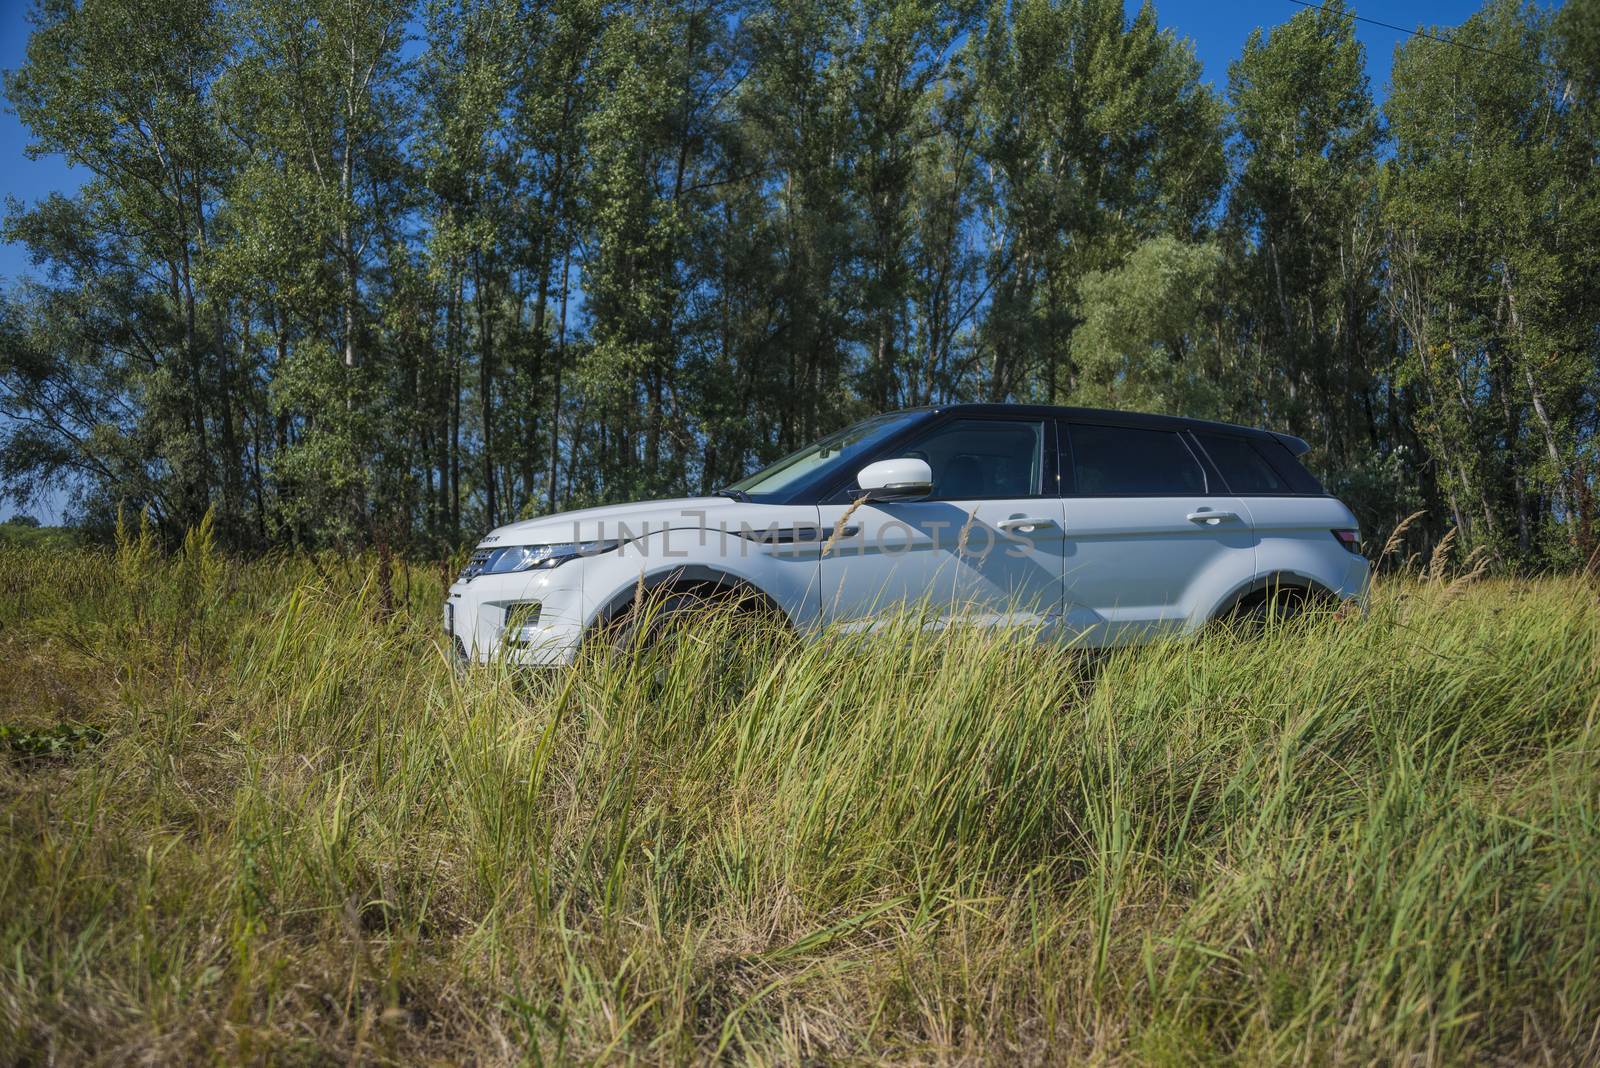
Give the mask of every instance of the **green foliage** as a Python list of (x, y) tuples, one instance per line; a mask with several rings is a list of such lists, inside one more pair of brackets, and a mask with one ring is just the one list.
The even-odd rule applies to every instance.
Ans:
[(1090, 405), (1136, 410), (1186, 412), (1198, 416), (1222, 414), (1228, 407), (1216, 369), (1201, 362), (1207, 353), (1206, 338), (1196, 335), (1213, 303), (1223, 254), (1215, 245), (1188, 245), (1166, 235), (1143, 242), (1115, 269), (1086, 275), (1081, 285), (1083, 322), (1073, 336), (1072, 348), (1081, 376), (1077, 396)]
[(1229, 73), (1238, 184), (1229, 202), (1226, 228), (1236, 248), (1236, 281), (1254, 296), (1236, 315), (1243, 350), (1235, 363), (1246, 396), (1279, 412), (1320, 450), (1320, 465), (1335, 472), (1358, 450), (1403, 444), (1396, 432), (1376, 426), (1373, 396), (1385, 370), (1385, 325), (1380, 315), (1383, 236), (1378, 218), (1377, 176), (1381, 125), (1365, 73), (1365, 53), (1340, 3), (1301, 12), (1266, 36), (1255, 32)]
[(1078, 284), (1088, 272), (1114, 270), (1141, 240), (1161, 234), (1190, 238), (1202, 230), (1225, 180), (1220, 102), (1199, 79), (1200, 67), (1188, 44), (1157, 25), (1154, 9), (1146, 4), (1130, 23), (1121, 4), (1103, 0), (1069, 3), (1035, 0), (1015, 8), (994, 7), (978, 47), (978, 91), (986, 112), (983, 153), (991, 173), (984, 224), (990, 230), (992, 310), (979, 329), (993, 355), (987, 395), (1065, 402), (1077, 395), (1076, 368), (1069, 355), (1073, 332), (1083, 317)]
[(81, 724), (58, 724), (45, 730), (28, 730), (0, 724), (0, 748), (17, 757), (27, 760), (59, 759), (79, 752), (101, 741), (105, 735), (96, 728)]
[(51, 549), (62, 550), (76, 548), (81, 539), (76, 531), (63, 527), (46, 527), (30, 517), (14, 517), (0, 524), (0, 545), (21, 548)]
[(1016, 634), (925, 628), (914, 612), (876, 635), (829, 633), (805, 644), (714, 612), (670, 642), (634, 656), (603, 652), (550, 676), (497, 667), (458, 673), (437, 631), (442, 591), (437, 568), (399, 568), (385, 610), (380, 558), (272, 557), (246, 564), (218, 555), (197, 531), (181, 553), (160, 553), (149, 525), (129, 524), (115, 553), (0, 549), (0, 692), (9, 713), (4, 744), (72, 758), (0, 760), (0, 997), (10, 1058), (80, 1060), (107, 1049), (145, 1060), (474, 1060), (540, 1063), (1097, 1060), (1108, 1063), (1592, 1062), (1600, 953), (1600, 831), (1593, 817), (1600, 603), (1583, 579), (1473, 581), (1440, 565), (1381, 583), (1365, 617), (1321, 617), (1091, 658)]
[[(1398, 375), (1428, 399), (1419, 434), (1441, 462), (1440, 483), (1459, 529), (1473, 540), (1509, 554), (1560, 554), (1561, 542), (1585, 546), (1593, 497), (1595, 392), (1600, 370), (1593, 353), (1595, 247), (1592, 238), (1600, 207), (1593, 178), (1593, 117), (1560, 75), (1545, 66), (1554, 46), (1549, 18), (1540, 11), (1503, 2), (1491, 4), (1455, 32), (1459, 41), (1524, 59), (1488, 69), (1420, 39), (1397, 54), (1389, 111), (1396, 147), (1386, 208), (1395, 231), (1396, 299), (1409, 336), (1399, 354)], [(1574, 518), (1552, 546), (1543, 520), (1552, 502), (1558, 514)]]
[(1380, 110), (1347, 7), (1324, 4), (1250, 36), (1220, 95), (1204, 82), (1191, 46), (1146, 6), (1106, 0), (870, 4), (425, 0), (397, 4), (335, 0), (42, 0), (24, 64), (6, 77), (6, 95), (41, 150), (74, 159), (92, 176), (79, 193), (10, 206), (3, 233), (33, 253), (41, 274), (0, 299), (0, 488), (21, 503), (68, 484), (83, 525), (108, 536), (119, 508), (148, 512), (169, 544), (210, 511), (227, 546), (443, 551), (504, 520), (583, 503), (708, 491), (851, 419), (890, 407), (983, 399), (1110, 404), (1222, 417), (1302, 435), (1328, 484), (1351, 488), (1369, 530), (1424, 508), (1413, 535), (1431, 545), (1450, 531), (1509, 570), (1575, 566), (1595, 552), (1600, 420), (1600, 298), (1591, 284), (1600, 216), (1600, 35), (1591, 3), (1545, 9), (1495, 0), (1463, 24), (1404, 44)]

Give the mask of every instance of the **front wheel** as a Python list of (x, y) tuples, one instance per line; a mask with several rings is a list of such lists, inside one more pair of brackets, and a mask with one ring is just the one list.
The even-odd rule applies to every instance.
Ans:
[(627, 610), (606, 629), (609, 643), (617, 652), (634, 653), (650, 650), (687, 632), (690, 624), (697, 616), (704, 616), (716, 606), (713, 599), (697, 591), (675, 591), (664, 596), (650, 596)]

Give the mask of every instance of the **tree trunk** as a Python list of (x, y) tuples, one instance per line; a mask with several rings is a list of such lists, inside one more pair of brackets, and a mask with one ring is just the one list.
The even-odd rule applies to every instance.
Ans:
[(493, 330), (484, 295), (485, 286), (480, 254), (474, 254), (473, 262), (474, 280), (474, 304), (478, 320), (480, 356), (480, 392), (483, 446), (482, 462), (486, 499), (486, 511), (488, 526), (492, 528), (498, 525), (498, 512), (494, 458), (493, 419), (494, 354)]
[(562, 372), (566, 359), (567, 317), (571, 250), (569, 245), (563, 255), (558, 337), (554, 374), (549, 453), (548, 511), (553, 512), (557, 509), (558, 494), (559, 433), (562, 397)]

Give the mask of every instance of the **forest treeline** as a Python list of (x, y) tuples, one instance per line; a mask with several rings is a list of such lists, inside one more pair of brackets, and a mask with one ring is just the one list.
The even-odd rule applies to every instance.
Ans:
[(80, 190), (7, 206), (5, 236), (30, 248), (36, 269), (0, 302), (0, 479), (17, 500), (68, 485), (88, 526), (140, 507), (175, 532), (211, 511), (229, 544), (445, 549), (509, 519), (582, 503), (709, 490), (854, 417), (889, 408), (954, 400), (1033, 400), (1175, 412), (1268, 426), (1306, 437), (1313, 465), (1374, 532), (1427, 508), (1416, 536), (1483, 548), (1508, 567), (1574, 566), (1594, 551), (1600, 393), (1600, 3), (1577, 0), (1556, 11), (1497, 0), (1462, 24), (1403, 41), (1380, 107), (1346, 6), (1305, 9), (1250, 37), (1222, 87), (1211, 87), (1182, 32), (1116, 0), (1002, 0), (996, 3), (720, 0), (41, 0), (23, 66), (6, 74), (5, 93), (40, 151), (61, 153), (90, 177)]

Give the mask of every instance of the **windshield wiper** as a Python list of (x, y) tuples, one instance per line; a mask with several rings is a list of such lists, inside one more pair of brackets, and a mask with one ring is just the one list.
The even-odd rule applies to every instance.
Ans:
[(713, 490), (713, 495), (725, 496), (740, 502), (750, 502), (752, 499), (746, 491), (730, 487), (724, 487)]

